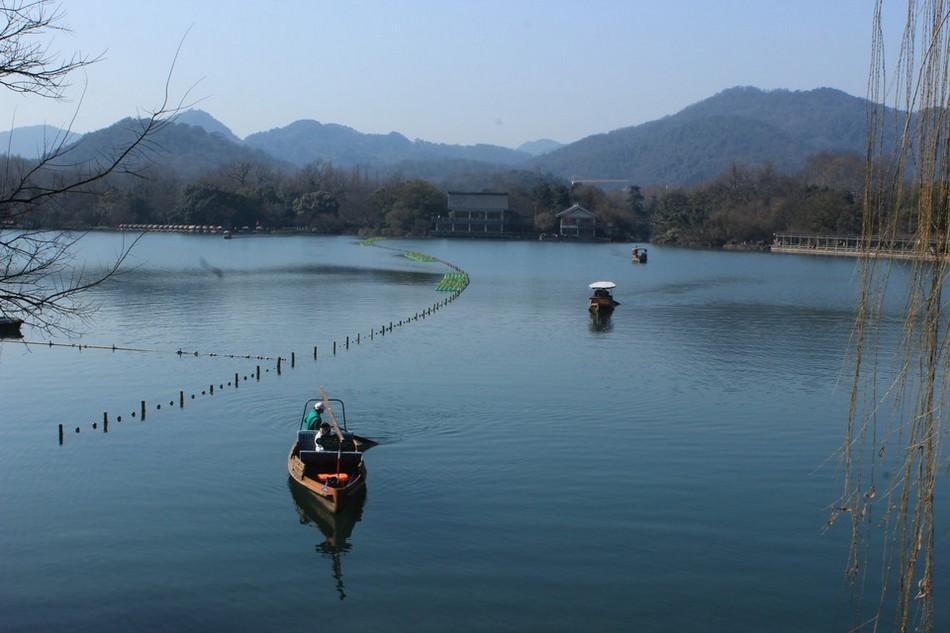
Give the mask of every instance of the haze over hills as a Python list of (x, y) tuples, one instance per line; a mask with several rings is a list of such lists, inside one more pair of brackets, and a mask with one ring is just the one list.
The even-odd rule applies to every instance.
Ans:
[[(781, 171), (799, 170), (810, 156), (820, 152), (865, 152), (867, 101), (828, 87), (805, 91), (769, 90), (736, 86), (661, 119), (588, 137), (567, 145), (544, 139), (523, 144), (518, 150), (492, 145), (455, 145), (408, 139), (400, 133), (367, 134), (339, 124), (300, 120), (283, 127), (253, 134), (242, 140), (207, 112), (196, 110), (184, 111), (156, 137), (148, 158), (192, 179), (209, 169), (241, 159), (277, 165), (300, 166), (316, 160), (328, 161), (339, 167), (361, 166), (409, 178), (424, 177), (437, 181), (458, 178), (461, 173), (487, 173), (493, 170), (518, 169), (566, 177), (576, 176), (625, 179), (640, 186), (689, 184), (716, 177), (733, 163), (748, 165), (772, 164)], [(128, 120), (89, 134), (75, 149), (73, 158), (98, 157), (128, 141)], [(16, 147), (37, 148), (42, 134), (37, 128), (17, 128), (14, 132)]]
[(10, 131), (0, 132), (0, 154), (8, 154), (30, 159), (38, 158), (46, 151), (50, 150), (63, 141), (67, 144), (73, 143), (81, 138), (81, 134), (66, 131), (57, 127), (46, 125), (17, 127)]
[(503, 165), (523, 164), (531, 155), (504, 147), (483, 144), (467, 146), (433, 143), (422, 140), (412, 141), (397, 132), (386, 134), (365, 134), (346, 126), (331, 123), (325, 124), (312, 120), (298, 120), (284, 127), (249, 135), (244, 141), (247, 145), (261, 149), (280, 159), (301, 165), (317, 160), (327, 160), (341, 166), (362, 165), (390, 165), (405, 161), (419, 161), (445, 159), (473, 160)]
[(555, 150), (563, 146), (563, 144), (554, 140), (545, 138), (527, 142), (520, 145), (516, 150), (530, 154), (533, 156), (539, 156)]

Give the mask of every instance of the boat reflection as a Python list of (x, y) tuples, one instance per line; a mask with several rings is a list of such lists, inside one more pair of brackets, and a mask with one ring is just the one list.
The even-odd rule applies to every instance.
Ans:
[(355, 526), (361, 519), (366, 497), (365, 489), (338, 513), (333, 514), (308, 491), (288, 477), (288, 484), (301, 524), (311, 524), (316, 526), (326, 539), (322, 543), (316, 544), (315, 549), (322, 558), (330, 560), (335, 584), (340, 600), (344, 600), (346, 596), (342, 572), (342, 556), (351, 550), (351, 544), (347, 542)]
[(610, 332), (613, 328), (610, 314), (600, 314), (592, 312), (590, 315), (590, 322), (589, 327), (591, 332)]

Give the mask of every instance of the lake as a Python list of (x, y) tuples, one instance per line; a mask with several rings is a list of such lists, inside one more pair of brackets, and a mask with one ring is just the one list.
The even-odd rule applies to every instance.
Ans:
[[(137, 347), (155, 352), (126, 352), (1, 343), (0, 351), (0, 630), (155, 631), (332, 629), (338, 631), (794, 631), (845, 630), (850, 623), (850, 595), (844, 579), (849, 533), (845, 523), (823, 529), (841, 488), (836, 452), (844, 437), (852, 362), (849, 350), (857, 282), (855, 260), (651, 247), (648, 265), (632, 265), (629, 244), (385, 240), (381, 245), (416, 250), (453, 262), (471, 274), (471, 287), (444, 309), (380, 336), (377, 331), (447, 296), (434, 290), (445, 268), (342, 237), (147, 235), (134, 251), (129, 272), (91, 295), (100, 309), (70, 342)], [(289, 486), (285, 461), (306, 400), (322, 387), (345, 402), (350, 430), (382, 442), (367, 453), (367, 496), (357, 511), (335, 519), (319, 512)], [(593, 324), (586, 311), (587, 283), (613, 279), (619, 306), (607, 324)], [(94, 267), (119, 251), (124, 236), (98, 232), (83, 239), (80, 261)], [(949, 579), (946, 529), (938, 534), (938, 587)], [(226, 354), (290, 358), (279, 377), (273, 360), (226, 358)], [(899, 333), (899, 324), (885, 321), (885, 345)], [(149, 404), (145, 422), (131, 416), (143, 399)], [(937, 600), (937, 622), (946, 621), (950, 609)], [(28, 340), (47, 341), (47, 335), (26, 330)], [(67, 428), (62, 447), (56, 442), (59, 423)], [(103, 411), (110, 416), (109, 433), (101, 432)], [(938, 527), (950, 517), (942, 505)]]

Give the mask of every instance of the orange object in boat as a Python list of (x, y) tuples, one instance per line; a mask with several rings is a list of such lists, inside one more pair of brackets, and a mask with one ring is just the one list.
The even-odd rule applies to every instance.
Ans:
[(340, 481), (344, 482), (348, 480), (349, 476), (347, 473), (321, 473), (317, 475), (318, 481), (325, 482), (332, 478), (336, 478)]

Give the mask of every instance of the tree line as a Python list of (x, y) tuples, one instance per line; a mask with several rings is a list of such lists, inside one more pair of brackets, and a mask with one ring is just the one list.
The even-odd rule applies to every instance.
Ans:
[[(353, 234), (395, 236), (426, 236), (433, 228), (437, 217), (447, 215), (447, 192), (432, 181), (392, 174), (382, 177), (362, 167), (340, 168), (320, 160), (294, 170), (241, 159), (203, 174), (198, 179), (186, 179), (158, 163), (132, 173), (113, 173), (84, 189), (83, 195), (61, 197), (37, 204), (19, 222), (27, 228), (71, 228), (112, 227), (122, 224), (187, 224), (295, 230), (327, 234)], [(456, 179), (455, 188), (507, 192), (513, 213), (511, 232), (528, 237), (558, 232), (557, 213), (575, 203), (592, 211), (614, 239), (708, 247), (766, 244), (775, 232), (797, 232), (840, 235), (860, 233), (865, 164), (857, 155), (822, 153), (811, 158), (799, 172), (785, 175), (770, 165), (749, 167), (735, 164), (714, 180), (688, 187), (628, 187), (610, 190), (532, 172), (504, 171), (467, 183)], [(63, 168), (46, 167), (42, 178), (50, 183), (64, 179)], [(22, 169), (29, 169), (29, 161), (10, 157)]]

